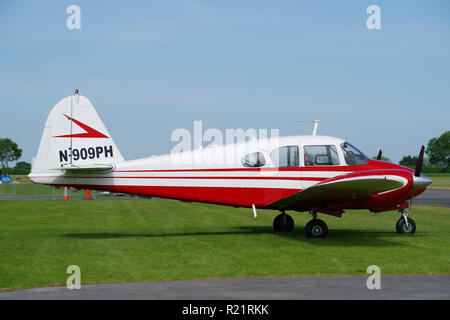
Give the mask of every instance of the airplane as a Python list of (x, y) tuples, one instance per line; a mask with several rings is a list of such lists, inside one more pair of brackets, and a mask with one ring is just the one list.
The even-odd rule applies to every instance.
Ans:
[(316, 135), (317, 125), (312, 135), (290, 136), (246, 141), (246, 148), (239, 148), (239, 143), (181, 152), (179, 156), (197, 157), (201, 152), (211, 158), (221, 154), (235, 153), (235, 157), (227, 163), (210, 161), (181, 163), (173, 162), (173, 154), (163, 155), (134, 160), (125, 161), (90, 101), (76, 90), (75, 94), (60, 100), (49, 113), (29, 178), (36, 183), (55, 186), (108, 191), (151, 197), (158, 197), (239, 207), (252, 208), (256, 218), (256, 209), (268, 209), (280, 211), (273, 221), (274, 232), (293, 232), (294, 220), (286, 211), (309, 212), (313, 217), (305, 226), (305, 236), (312, 238), (325, 238), (328, 233), (328, 225), (318, 217), (318, 213), (341, 217), (345, 210), (366, 209), (372, 212), (398, 211), (401, 215), (395, 227), (398, 234), (413, 234), (417, 228), (414, 221), (410, 216), (413, 199), (424, 191), (432, 181), (421, 173), (424, 154), (424, 145), (420, 151), (415, 170), (382, 160), (381, 149), (376, 160), (370, 159), (348, 141), (339, 138)]

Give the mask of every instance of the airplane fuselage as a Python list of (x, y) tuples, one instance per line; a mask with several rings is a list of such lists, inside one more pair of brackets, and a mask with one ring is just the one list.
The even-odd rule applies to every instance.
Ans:
[[(307, 212), (313, 208), (324, 213), (334, 214), (342, 209), (369, 209), (373, 211), (380, 211), (400, 209), (412, 194), (411, 185), (413, 181), (412, 174), (413, 170), (388, 162), (368, 159), (348, 166), (344, 148), (345, 140), (322, 136), (292, 136), (277, 138), (277, 142), (263, 141), (248, 142), (240, 149), (238, 144), (212, 147), (201, 150), (188, 151), (175, 155), (171, 154), (129, 161), (114, 163), (112, 170), (86, 170), (82, 171), (50, 170), (43, 172), (34, 172), (29, 176), (34, 182), (52, 185), (127, 193), (140, 195), (219, 204), (231, 206), (282, 209), (271, 204), (324, 181), (344, 175), (360, 176), (377, 174), (399, 176), (404, 182), (403, 187), (376, 196), (369, 199), (324, 200), (324, 203), (305, 203), (283, 208)], [(243, 162), (245, 157), (256, 153), (264, 159), (264, 164), (252, 166)], [(99, 147), (91, 153), (87, 151), (84, 157), (88, 158), (90, 154), (104, 156), (109, 154)], [(306, 162), (308, 152), (315, 156), (315, 163)], [(424, 188), (415, 189), (415, 195), (423, 192)], [(77, 158), (82, 156), (80, 151)]]

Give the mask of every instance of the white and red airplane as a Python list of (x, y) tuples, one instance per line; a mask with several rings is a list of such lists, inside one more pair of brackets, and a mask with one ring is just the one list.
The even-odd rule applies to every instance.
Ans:
[(277, 210), (281, 212), (273, 221), (274, 232), (292, 232), (294, 227), (294, 221), (285, 211), (290, 210), (311, 213), (313, 218), (305, 227), (307, 237), (326, 237), (328, 228), (324, 221), (316, 218), (319, 213), (340, 217), (345, 209), (367, 209), (374, 212), (397, 210), (402, 214), (395, 227), (398, 233), (413, 234), (416, 228), (414, 221), (409, 216), (413, 198), (423, 192), (432, 181), (421, 173), (424, 151), (422, 147), (415, 170), (381, 160), (381, 150), (377, 160), (371, 160), (347, 141), (337, 138), (317, 135), (278, 137), (275, 142), (270, 139), (246, 142), (246, 148), (236, 148), (236, 144), (232, 144), (185, 152), (180, 155), (194, 158), (201, 152), (206, 153), (209, 158), (240, 150), (233, 161), (226, 163), (211, 161), (206, 162), (174, 163), (172, 155), (155, 156), (137, 160), (125, 161), (89, 100), (76, 91), (75, 95), (64, 98), (53, 107), (47, 119), (37, 155), (33, 160), (30, 176), (31, 181), (41, 184), (108, 191), (251, 208), (256, 216), (256, 208)]

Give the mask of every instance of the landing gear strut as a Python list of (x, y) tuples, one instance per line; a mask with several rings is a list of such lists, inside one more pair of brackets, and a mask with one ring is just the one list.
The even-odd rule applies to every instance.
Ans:
[(426, 147), (422, 146), (416, 164), (416, 169), (412, 177), (413, 181), (411, 193), (411, 197), (409, 203), (409, 208), (405, 210), (405, 209), (400, 210), (402, 217), (397, 221), (396, 228), (397, 233), (404, 234), (414, 234), (416, 230), (416, 225), (413, 219), (408, 217), (411, 213), (413, 201), (415, 195), (416, 187), (425, 187), (432, 181), (430, 181), (423, 185), (420, 181), (423, 162), (424, 152), (425, 148)]
[(275, 232), (292, 232), (294, 228), (294, 222), (293, 218), (289, 215), (284, 212), (286, 211), (282, 211), (282, 213), (276, 216), (273, 222), (273, 227)]
[(305, 233), (307, 237), (314, 238), (324, 238), (326, 237), (328, 232), (328, 228), (325, 222), (319, 219), (317, 219), (317, 214), (316, 212), (312, 212), (313, 219), (306, 224), (305, 229)]
[(408, 210), (406, 210), (406, 213), (403, 209), (402, 212), (402, 217), (397, 221), (396, 228), (397, 233), (402, 234), (414, 234), (416, 230), (416, 225), (413, 219), (408, 217), (409, 216), (411, 212)]

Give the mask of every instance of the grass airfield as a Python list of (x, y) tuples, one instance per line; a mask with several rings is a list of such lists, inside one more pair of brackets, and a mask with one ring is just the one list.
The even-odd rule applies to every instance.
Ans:
[(430, 177), (433, 181), (429, 188), (449, 189), (450, 189), (450, 176), (445, 174), (442, 175), (430, 175)]
[(367, 266), (374, 264), (380, 266), (383, 275), (425, 275), (450, 274), (450, 210), (446, 208), (414, 206), (412, 218), (416, 221), (417, 231), (413, 236), (395, 234), (395, 224), (400, 216), (397, 212), (374, 214), (367, 211), (348, 211), (340, 218), (318, 215), (328, 223), (329, 233), (327, 239), (308, 239), (304, 234), (304, 226), (310, 219), (309, 214), (290, 212), (296, 223), (295, 232), (287, 234), (273, 234), (272, 223), (277, 211), (258, 210), (259, 219), (254, 221), (251, 209), (246, 209), (176, 201), (115, 200), (91, 201), (0, 201), (0, 290), (65, 284), (69, 276), (66, 272), (68, 265), (78, 265), (81, 269), (81, 284), (109, 282), (151, 281), (212, 278), (366, 275)]

